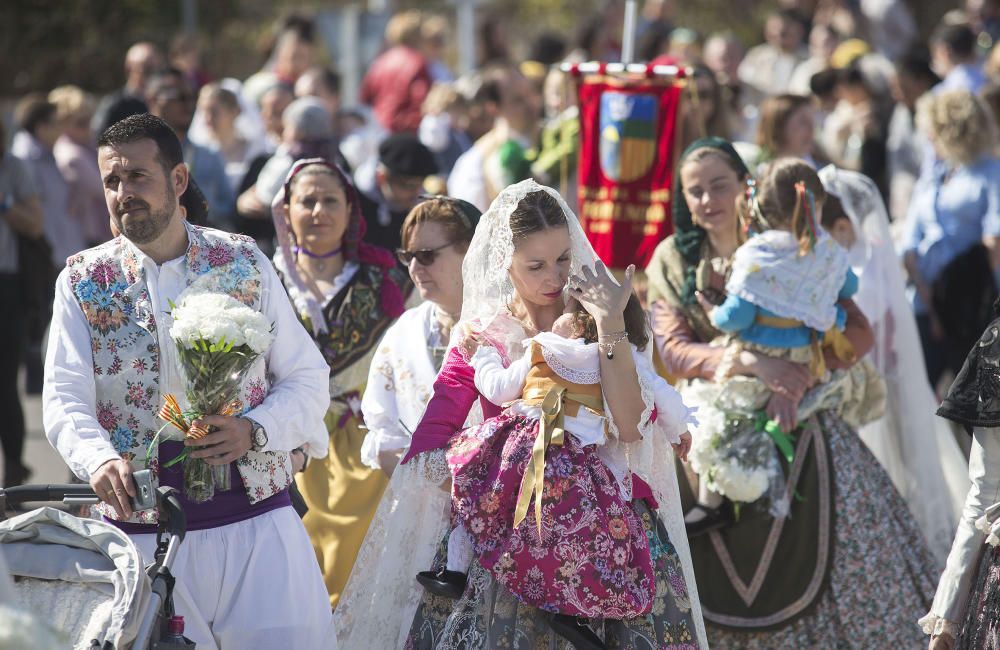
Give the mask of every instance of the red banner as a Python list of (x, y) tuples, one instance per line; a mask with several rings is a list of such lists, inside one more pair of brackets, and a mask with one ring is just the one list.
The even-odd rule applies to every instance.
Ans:
[(579, 161), (579, 216), (589, 239), (600, 257), (610, 268), (623, 268), (633, 262), (640, 270), (647, 264), (657, 244), (673, 232), (670, 208), (674, 170), (674, 153), (682, 85), (671, 77), (631, 80), (595, 75), (584, 79), (579, 87), (581, 142)]

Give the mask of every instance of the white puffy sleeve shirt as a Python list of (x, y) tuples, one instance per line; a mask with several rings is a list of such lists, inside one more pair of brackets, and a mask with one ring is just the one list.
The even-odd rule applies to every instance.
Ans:
[(953, 543), (930, 612), (919, 621), (926, 634), (939, 634), (945, 631), (956, 637), (963, 623), (982, 554), (986, 548), (987, 534), (976, 527), (976, 521), (983, 516), (987, 508), (1000, 501), (1000, 428), (976, 428), (969, 461), (969, 477), (972, 482)]
[[(289, 451), (303, 445), (310, 456), (323, 458), (328, 450), (328, 436), (323, 420), (330, 402), (328, 386), (329, 368), (307, 332), (296, 317), (286, 293), (269, 260), (257, 250), (257, 265), (261, 269), (262, 312), (274, 325), (275, 339), (265, 358), (271, 388), (263, 403), (245, 415), (264, 427), (269, 439), (263, 451)], [(64, 269), (57, 280), (45, 367), (43, 395), (43, 425), (50, 442), (80, 479), (87, 480), (103, 463), (120, 457), (112, 445), (109, 432), (101, 427), (96, 416), (96, 395), (91, 346), (91, 331), (85, 316), (70, 287), (68, 271)], [(174, 344), (169, 337), (170, 324), (169, 305), (186, 287), (185, 256), (158, 265), (150, 258), (139, 254), (145, 275), (153, 311), (158, 321), (157, 336), (161, 359), (160, 389), (162, 393), (184, 394), (184, 386)]]

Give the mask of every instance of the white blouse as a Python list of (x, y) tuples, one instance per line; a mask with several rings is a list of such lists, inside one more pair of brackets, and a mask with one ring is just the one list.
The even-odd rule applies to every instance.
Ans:
[(919, 621), (925, 633), (935, 634), (947, 633), (956, 638), (965, 619), (967, 606), (983, 552), (986, 548), (988, 533), (977, 527), (977, 523), (991, 506), (1000, 502), (1000, 428), (976, 428), (969, 461), (969, 477), (972, 483), (951, 549), (930, 612)]
[(408, 310), (386, 331), (373, 356), (361, 405), (361, 409), (368, 431), (361, 449), (361, 462), (373, 469), (381, 469), (380, 454), (397, 452), (401, 454), (409, 445), (412, 433), (420, 421), (433, 391), (433, 386), (447, 343), (442, 337), (435, 313), (435, 304), (428, 301)]

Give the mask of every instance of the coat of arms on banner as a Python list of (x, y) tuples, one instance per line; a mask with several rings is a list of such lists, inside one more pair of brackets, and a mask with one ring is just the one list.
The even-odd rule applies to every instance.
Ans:
[(653, 95), (606, 91), (601, 95), (600, 114), (600, 156), (601, 168), (606, 177), (617, 182), (631, 182), (645, 175), (652, 165), (657, 149), (657, 128), (658, 98)]

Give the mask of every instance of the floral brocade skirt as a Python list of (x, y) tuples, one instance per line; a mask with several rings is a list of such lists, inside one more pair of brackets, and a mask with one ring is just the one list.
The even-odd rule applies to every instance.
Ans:
[[(425, 592), (417, 608), (404, 648), (408, 650), (467, 650), (493, 648), (516, 648), (522, 650), (574, 650), (570, 643), (550, 630), (546, 613), (521, 601), (499, 583), (480, 561), (475, 561), (469, 573), (467, 587), (461, 599), (455, 601)], [(624, 619), (590, 619), (590, 625), (611, 650), (653, 649), (660, 650), (698, 650), (697, 634), (679, 557), (656, 513), (643, 501), (634, 501), (629, 506), (641, 522), (649, 541), (656, 591), (650, 613), (640, 617)], [(432, 566), (441, 566), (446, 560), (448, 535), (441, 542)]]
[(535, 519), (535, 496), (531, 498), (526, 518), (514, 527), (515, 511), (523, 478), (532, 458), (532, 451), (539, 429), (539, 420), (521, 415), (502, 414), (464, 431), (454, 439), (446, 456), (453, 475), (452, 500), (453, 517), (466, 528), (481, 564), (491, 572), (496, 580), (524, 603), (554, 613), (585, 617), (626, 618), (648, 614), (656, 591), (648, 541), (640, 519), (623, 498), (616, 479), (596, 452), (597, 446), (584, 447), (567, 431), (563, 445), (550, 445), (546, 451), (540, 528)]
[(1000, 547), (988, 547), (981, 562), (977, 579), (973, 589), (963, 630), (958, 641), (957, 648), (961, 650), (1000, 650)]

